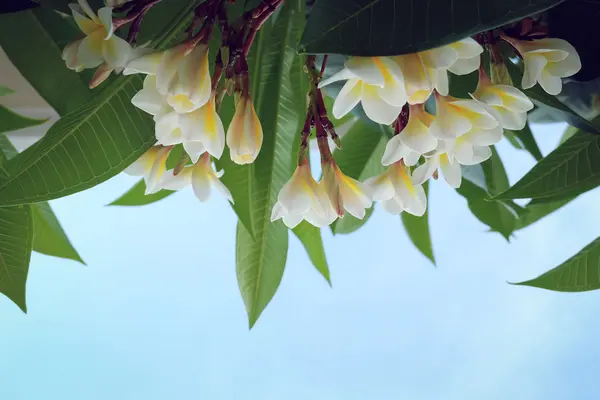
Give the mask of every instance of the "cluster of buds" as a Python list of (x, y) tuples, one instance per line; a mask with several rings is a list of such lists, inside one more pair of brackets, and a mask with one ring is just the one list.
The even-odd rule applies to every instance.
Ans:
[[(573, 46), (564, 40), (540, 36), (540, 31), (532, 29), (530, 35), (511, 36), (506, 32), (482, 34), (482, 42), (490, 53), (492, 78), (480, 60), (485, 47), (473, 38), (466, 38), (455, 43), (422, 52), (392, 57), (352, 57), (347, 59), (343, 69), (330, 77), (319, 82), (321, 73), (313, 76), (316, 87), (316, 108), (322, 106), (320, 89), (334, 82), (346, 81), (333, 103), (332, 113), (340, 119), (360, 103), (367, 117), (377, 123), (393, 126), (395, 135), (388, 141), (381, 163), (388, 168), (385, 172), (362, 183), (344, 175), (337, 166), (326, 143), (328, 132), (337, 139), (321, 109), (314, 113), (311, 122), (315, 126), (321, 155), (323, 178), (317, 183), (312, 177), (307, 163), (302, 159), (295, 174), (282, 190), (271, 219), (283, 218), (285, 224), (292, 227), (304, 219), (316, 226), (323, 226), (344, 215), (344, 209), (356, 217), (363, 218), (373, 201), (380, 201), (384, 209), (393, 214), (405, 212), (421, 217), (426, 211), (427, 199), (422, 185), (431, 177), (438, 178), (440, 172), (451, 187), (458, 188), (462, 180), (461, 166), (479, 164), (492, 156), (491, 146), (503, 139), (503, 129), (522, 130), (527, 122), (527, 112), (533, 108), (532, 102), (506, 78), (501, 80), (496, 77), (508, 75), (498, 72), (506, 69), (495, 40), (502, 40), (511, 45), (525, 66), (521, 86), (527, 89), (538, 83), (548, 94), (557, 95), (562, 89), (562, 78), (574, 75), (582, 68), (579, 57)], [(448, 71), (459, 76), (476, 72), (480, 74), (476, 90), (466, 100), (449, 96)], [(426, 110), (425, 103), (433, 95), (435, 102), (435, 115)]]

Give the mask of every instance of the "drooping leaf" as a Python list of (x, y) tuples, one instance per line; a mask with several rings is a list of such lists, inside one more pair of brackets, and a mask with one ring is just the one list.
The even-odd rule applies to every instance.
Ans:
[(15, 303), (23, 312), (27, 311), (25, 291), (33, 240), (33, 221), (30, 205), (25, 206), (7, 207), (0, 208), (0, 293), (2, 293)]
[(36, 119), (28, 117), (18, 114), (7, 108), (1, 105), (0, 106), (0, 133), (9, 132), (33, 126), (39, 125), (45, 123), (48, 119)]
[(600, 136), (579, 132), (557, 148), (535, 166), (520, 180), (507, 190), (495, 197), (501, 199), (533, 198), (548, 201), (560, 200), (574, 197), (599, 185), (600, 181)]
[[(6, 206), (36, 202), (62, 197), (94, 186), (117, 174), (134, 161), (155, 143), (154, 130), (152, 118), (132, 105), (130, 100), (142, 85), (142, 78), (137, 75), (117, 78), (89, 102), (74, 112), (68, 114), (59, 120), (40, 141), (6, 164), (6, 168), (10, 176), (0, 181), (0, 205)], [(188, 5), (180, 14), (176, 20), (169, 23), (161, 35), (158, 47), (162, 48), (190, 22), (192, 6)]]
[[(368, 178), (379, 174), (385, 171), (385, 167), (381, 165), (381, 160), (386, 144), (391, 134), (389, 127), (368, 123), (358, 119), (342, 139), (342, 150), (336, 150), (333, 155), (340, 169), (347, 175), (358, 180), (363, 181)], [(373, 212), (373, 208), (369, 208), (365, 216), (362, 220), (354, 217), (347, 212), (342, 219), (338, 219), (331, 225), (331, 229), (334, 234), (346, 234), (354, 232), (365, 224)]]
[(486, 30), (492, 29), (532, 14), (540, 12), (558, 4), (564, 0), (533, 0), (525, 2), (518, 0), (488, 0), (483, 3), (478, 0), (464, 0), (460, 1), (438, 0), (419, 1), (405, 0), (319, 0), (312, 9), (300, 45), (300, 51), (315, 54), (332, 53), (361, 56), (379, 56), (412, 53), (450, 43)]
[(504, 134), (508, 139), (510, 143), (517, 148), (528, 151), (537, 161), (540, 161), (543, 157), (538, 145), (528, 124), (520, 131), (515, 131), (505, 130)]
[(477, 165), (462, 167), (463, 178), (461, 186), (456, 191), (463, 196), (467, 200), (469, 208), (474, 216), (489, 227), (491, 231), (498, 232), (508, 240), (515, 229), (520, 207), (512, 202), (508, 201), (489, 201), (489, 196), (504, 190), (509, 184), (502, 162), (494, 148), (492, 157), (486, 161)]
[[(429, 226), (429, 212), (427, 211), (423, 216), (419, 217), (413, 215), (405, 212), (401, 213), (402, 222), (409, 237), (417, 249), (435, 265), (435, 260)], [(423, 186), (427, 195), (428, 189), (427, 181)]]
[(534, 223), (561, 208), (576, 198), (567, 198), (567, 199), (545, 202), (530, 201), (524, 208), (524, 212), (520, 216), (517, 222), (516, 229), (522, 229)]
[(555, 268), (531, 280), (517, 283), (517, 285), (531, 286), (555, 291), (566, 292), (579, 292), (600, 289), (600, 239), (599, 237), (585, 247), (579, 252)]
[(291, 176), (290, 168), (294, 156), (292, 152), (294, 139), (300, 132), (306, 110), (306, 87), (301, 88), (302, 72), (302, 65), (295, 51), (295, 46), (304, 23), (304, 0), (288, 0), (283, 3), (272, 24), (267, 30), (261, 31), (254, 45), (258, 48), (257, 56), (262, 58), (260, 62), (260, 72), (255, 79), (258, 90), (254, 92), (254, 99), (259, 117), (263, 126), (264, 138), (261, 152), (256, 160), (250, 167), (253, 179), (250, 179), (252, 195), (250, 201), (254, 238), (239, 222), (237, 227), (236, 248), (236, 268), (239, 286), (247, 310), (250, 328), (254, 325), (260, 315), (275, 293), (282, 277), (287, 255), (288, 243), (288, 231), (281, 221), (270, 222), (271, 209), (276, 202), (278, 193), (281, 188)]
[(317, 270), (331, 286), (330, 274), (322, 239), (320, 229), (305, 221), (303, 221), (291, 231), (296, 235), (303, 245), (312, 263)]
[(138, 206), (150, 204), (165, 198), (176, 192), (168, 190), (161, 190), (153, 194), (145, 195), (146, 186), (144, 180), (139, 180), (134, 186), (121, 196), (107, 205), (114, 206)]

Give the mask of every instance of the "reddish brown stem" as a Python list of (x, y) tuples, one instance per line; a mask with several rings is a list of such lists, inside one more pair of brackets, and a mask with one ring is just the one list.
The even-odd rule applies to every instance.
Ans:
[(319, 78), (322, 78), (326, 67), (326, 64), (328, 60), (328, 54), (325, 54), (323, 58), (323, 59), (319, 75)]
[[(115, 30), (122, 26), (128, 23), (133, 22), (137, 19), (143, 19), (144, 14), (151, 8), (162, 0), (138, 0), (129, 10), (126, 16), (122, 18), (113, 18), (113, 25)], [(139, 30), (139, 21), (137, 27)], [(133, 36), (135, 36), (136, 32)]]

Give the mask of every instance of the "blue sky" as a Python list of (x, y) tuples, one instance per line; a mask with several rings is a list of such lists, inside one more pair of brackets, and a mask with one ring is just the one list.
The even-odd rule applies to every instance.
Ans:
[[(137, 208), (103, 207), (133, 184), (136, 179), (121, 175), (91, 190), (52, 202), (64, 227), (89, 266), (34, 254), (28, 285), (28, 316), (4, 298), (0, 298), (0, 400), (74, 399), (328, 399), (598, 399), (597, 373), (600, 363), (598, 308), (600, 292), (564, 294), (506, 284), (533, 277), (561, 262), (598, 236), (600, 191), (589, 192), (551, 217), (520, 232), (510, 245), (472, 217), (463, 199), (441, 181), (432, 185), (430, 210), (437, 269), (412, 247), (398, 218), (379, 209), (363, 229), (349, 236), (324, 235), (334, 285), (331, 289), (312, 267), (300, 244), (292, 237), (286, 272), (277, 294), (252, 331), (248, 331), (244, 307), (237, 288), (234, 261), (235, 217), (224, 199), (216, 197), (202, 206), (188, 189), (154, 205)], [(533, 158), (503, 142), (499, 148), (513, 183), (533, 165)], [(555, 126), (535, 130), (545, 153), (556, 144), (563, 127)]]

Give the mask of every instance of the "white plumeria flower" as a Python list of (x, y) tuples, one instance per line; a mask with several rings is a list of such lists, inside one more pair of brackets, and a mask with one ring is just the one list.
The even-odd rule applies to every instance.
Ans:
[(129, 62), (123, 72), (124, 75), (142, 73), (156, 76), (156, 87), (159, 93), (166, 96), (167, 103), (178, 113), (185, 113), (193, 111), (201, 107), (209, 101), (212, 91), (208, 57), (208, 46), (204, 44), (198, 44), (192, 49), (184, 43), (163, 52), (152, 52)]
[(461, 165), (452, 156), (448, 154), (447, 146), (444, 141), (440, 141), (436, 151), (425, 156), (425, 162), (417, 167), (413, 172), (412, 178), (415, 184), (422, 184), (434, 175), (435, 172), (441, 170), (443, 176), (446, 182), (453, 188), (457, 188), (461, 186), (462, 178)]
[(161, 188), (169, 190), (179, 190), (191, 185), (196, 196), (202, 203), (210, 199), (211, 189), (213, 187), (219, 191), (233, 204), (233, 199), (231, 194), (227, 187), (219, 180), (223, 175), (224, 171), (215, 171), (213, 168), (210, 155), (207, 153), (203, 153), (196, 163), (185, 167), (176, 175), (174, 175), (174, 170), (167, 171), (160, 183)]
[(481, 55), (483, 52), (483, 48), (477, 41), (469, 37), (456, 42), (446, 45), (455, 51), (457, 55), (457, 60), (448, 67), (449, 71), (456, 75), (466, 75), (476, 70), (480, 67)]
[(255, 110), (252, 100), (247, 96), (241, 96), (236, 105), (235, 113), (227, 131), (226, 142), (230, 150), (230, 158), (236, 163), (241, 165), (253, 163), (259, 153), (262, 146), (263, 136), (262, 126)]
[(416, 164), (421, 155), (430, 152), (436, 148), (438, 140), (430, 134), (429, 127), (434, 118), (431, 114), (427, 113), (422, 105), (411, 105), (409, 111), (409, 118), (407, 123), (400, 133), (396, 135), (388, 141), (382, 160), (382, 164), (386, 166), (399, 161), (403, 159), (406, 165), (412, 166)]
[(444, 140), (453, 140), (466, 133), (473, 130), (486, 130), (493, 129), (499, 126), (499, 122), (490, 114), (480, 102), (471, 99), (467, 100), (457, 99), (453, 97), (436, 95), (436, 116), (430, 126), (430, 132), (434, 137)]
[(407, 100), (404, 85), (402, 72), (398, 65), (391, 59), (387, 57), (352, 57), (345, 62), (344, 69), (319, 83), (319, 88), (341, 80), (347, 80), (334, 102), (332, 111), (335, 118), (341, 118), (349, 112), (360, 102), (366, 115), (375, 122), (389, 125), (396, 119)]
[(356, 218), (363, 219), (366, 213), (365, 209), (371, 207), (372, 201), (369, 189), (365, 184), (345, 175), (339, 168), (333, 159), (322, 162), (322, 168), (323, 174), (322, 181), (332, 206), (339, 217), (343, 217), (344, 213), (344, 209)]
[(485, 108), (500, 124), (503, 128), (513, 130), (520, 130), (524, 128), (527, 122), (527, 112), (531, 110), (534, 106), (527, 96), (515, 87), (507, 85), (493, 84), (490, 79), (484, 71), (480, 69), (480, 73), (478, 86), (476, 90), (471, 96), (482, 103)]
[(432, 78), (430, 75), (430, 69), (425, 66), (421, 58), (417, 53), (395, 56), (394, 59), (400, 67), (404, 78), (404, 84), (407, 97), (407, 102), (410, 104), (420, 104), (425, 102), (429, 97), (433, 90), (433, 83)]
[(489, 146), (496, 144), (503, 138), (503, 128), (499, 125), (494, 128), (486, 130), (475, 128), (457, 138), (453, 143), (449, 144), (449, 148), (448, 153), (462, 165), (473, 165), (481, 163), (491, 157), (492, 152)]
[(75, 21), (81, 30), (87, 36), (69, 44), (64, 48), (62, 56), (69, 68), (79, 71), (84, 68), (95, 68), (104, 62), (111, 68), (122, 68), (130, 60), (131, 46), (127, 41), (113, 34), (114, 29), (112, 21), (112, 7), (99, 8), (97, 16), (93, 11), (86, 0), (78, 0), (79, 5), (75, 4), (69, 4)]
[(380, 175), (369, 179), (365, 182), (371, 189), (374, 200), (382, 202), (382, 205), (385, 210), (393, 214), (398, 214), (404, 211), (417, 216), (421, 216), (425, 214), (427, 203), (426, 194), (421, 184), (414, 183), (411, 177), (409, 168), (401, 161), (390, 165), (387, 171)]
[(146, 195), (155, 193), (162, 189), (161, 183), (164, 177), (166, 170), (166, 161), (171, 149), (170, 147), (154, 146), (145, 153), (137, 160), (123, 171), (126, 173), (133, 176), (141, 176), (144, 178), (146, 185)]
[(278, 201), (273, 208), (271, 216), (271, 221), (282, 219), (285, 225), (291, 229), (297, 226), (303, 219), (317, 227), (321, 227), (329, 225), (337, 218), (336, 212), (333, 208), (326, 192), (324, 183), (317, 183), (313, 178), (309, 164), (307, 159), (299, 165), (291, 178), (283, 187), (279, 193), (278, 197)]

